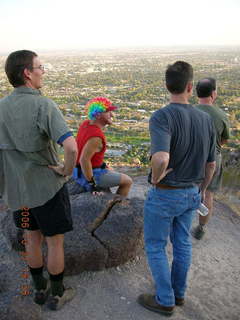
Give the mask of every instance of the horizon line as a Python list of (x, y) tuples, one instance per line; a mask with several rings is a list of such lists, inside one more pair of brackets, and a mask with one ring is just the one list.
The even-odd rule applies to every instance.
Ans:
[[(182, 50), (186, 49), (195, 50), (197, 49), (201, 51), (201, 50), (210, 49), (233, 49), (237, 50), (240, 49), (240, 44), (236, 45), (227, 44), (225, 45), (144, 45), (128, 46), (96, 47), (74, 48), (65, 48), (67, 49), (53, 48), (46, 49), (40, 48), (36, 49), (35, 51), (42, 53), (61, 52), (61, 53), (66, 52), (73, 52), (106, 51), (112, 51), (117, 50), (121, 51), (132, 50), (143, 50), (160, 49), (164, 50), (169, 49), (175, 49)], [(11, 50), (7, 51), (3, 50), (5, 51), (0, 51), (0, 55), (7, 55), (12, 52), (17, 51), (17, 50)], [(32, 50), (23, 48), (22, 49), (18, 49), (21, 50)]]

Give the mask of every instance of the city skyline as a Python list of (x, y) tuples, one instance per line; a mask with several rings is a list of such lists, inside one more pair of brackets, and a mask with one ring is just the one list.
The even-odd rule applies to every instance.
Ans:
[(240, 41), (239, 37), (240, 25), (239, 15), (240, 11), (240, 3), (236, 0), (203, 0), (195, 5), (189, 0), (167, 2), (152, 0), (138, 2), (137, 0), (116, 2), (108, 0), (89, 0), (83, 3), (75, 0), (63, 1), (53, 0), (49, 1), (43, 0), (36, 3), (29, 0), (2, 0), (0, 6), (1, 17), (0, 22), (0, 33), (1, 37), (0, 52), (7, 53), (14, 50), (27, 49), (38, 51), (63, 50), (103, 49), (137, 47), (186, 46), (200, 47), (205, 46), (240, 46)]

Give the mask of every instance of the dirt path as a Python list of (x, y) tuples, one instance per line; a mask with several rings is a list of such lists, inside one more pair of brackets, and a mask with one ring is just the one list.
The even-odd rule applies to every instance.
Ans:
[[(189, 277), (189, 285), (186, 298), (186, 304), (182, 307), (176, 307), (175, 313), (170, 319), (177, 320), (240, 320), (240, 217), (223, 204), (215, 201), (214, 208), (215, 214), (209, 224), (208, 231), (203, 241), (193, 240), (193, 261)], [(64, 320), (68, 319), (75, 320), (146, 320), (165, 319), (165, 317), (148, 311), (139, 306), (136, 301), (138, 294), (146, 292), (154, 292), (153, 282), (146, 261), (143, 250), (136, 259), (123, 266), (98, 272), (85, 272), (80, 275), (66, 278), (66, 283), (77, 288), (77, 295), (73, 301), (57, 312), (50, 312), (43, 306), (43, 320)], [(143, 197), (148, 187), (145, 177), (134, 178), (134, 187), (130, 196)], [(169, 245), (168, 252), (171, 257), (171, 249)]]

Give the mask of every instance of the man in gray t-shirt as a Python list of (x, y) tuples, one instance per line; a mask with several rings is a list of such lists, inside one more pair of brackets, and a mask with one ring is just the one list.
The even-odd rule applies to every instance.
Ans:
[[(152, 175), (151, 179), (152, 187), (149, 191), (144, 205), (144, 230), (145, 248), (150, 268), (156, 284), (156, 295), (143, 294), (139, 296), (138, 301), (141, 305), (150, 310), (165, 315), (172, 315), (175, 305), (183, 305), (187, 281), (187, 275), (191, 261), (191, 242), (190, 231), (192, 219), (200, 204), (201, 196), (204, 198), (205, 191), (215, 169), (215, 134), (210, 117), (205, 113), (194, 108), (187, 102), (192, 93), (192, 87), (193, 71), (191, 65), (185, 62), (179, 61), (168, 67), (166, 73), (166, 85), (170, 95), (170, 104), (154, 113), (150, 120), (149, 127), (151, 139), (151, 159)], [(170, 236), (173, 248), (173, 261), (170, 271), (165, 250), (169, 236)], [(199, 186), (202, 194), (200, 196)]]

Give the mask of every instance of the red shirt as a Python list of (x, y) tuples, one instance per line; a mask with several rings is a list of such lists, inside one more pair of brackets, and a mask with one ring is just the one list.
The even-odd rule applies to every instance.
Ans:
[(77, 144), (78, 148), (77, 164), (78, 166), (79, 162), (81, 156), (82, 150), (84, 146), (90, 138), (97, 137), (101, 138), (103, 146), (101, 151), (100, 152), (96, 152), (91, 159), (92, 168), (94, 168), (101, 167), (104, 158), (104, 154), (106, 150), (106, 139), (104, 134), (100, 128), (98, 126), (90, 124), (90, 120), (86, 120), (80, 125), (76, 139)]

